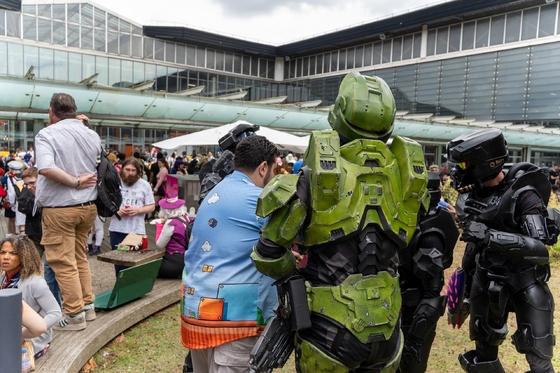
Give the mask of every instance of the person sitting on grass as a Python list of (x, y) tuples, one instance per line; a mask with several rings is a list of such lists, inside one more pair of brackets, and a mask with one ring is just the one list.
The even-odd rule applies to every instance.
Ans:
[(5, 289), (9, 288), (22, 290), (22, 299), (36, 312), (43, 318), (47, 326), (47, 331), (37, 337), (31, 339), (34, 351), (34, 359), (40, 358), (46, 353), (52, 340), (52, 328), (62, 317), (62, 313), (60, 307), (48, 287), (42, 275), (43, 271), (43, 264), (33, 243), (29, 238), (22, 236), (11, 236), (1, 241), (0, 250), (0, 261), (2, 270), (0, 273), (0, 288)]

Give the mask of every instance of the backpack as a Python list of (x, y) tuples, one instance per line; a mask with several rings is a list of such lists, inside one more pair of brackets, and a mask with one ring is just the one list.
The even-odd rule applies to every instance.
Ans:
[(183, 245), (185, 251), (189, 250), (188, 249), (188, 246), (192, 232), (193, 225), (195, 220), (195, 218), (188, 218), (187, 216), (187, 220), (184, 219), (180, 217), (176, 217), (174, 218), (180, 221), (185, 225), (186, 229), (185, 239), (184, 243), (181, 242), (172, 236), (172, 239), (176, 242), (182, 245)]
[(18, 211), (23, 214), (27, 215), (32, 214), (35, 201), (35, 196), (28, 188), (24, 187), (20, 193), (16, 192), (17, 198), (16, 196), (17, 201)]
[(116, 213), (119, 209), (122, 202), (122, 196), (120, 188), (121, 184), (120, 178), (116, 169), (108, 159), (105, 151), (101, 148), (100, 162), (97, 167), (97, 188), (98, 196), (95, 202), (98, 214), (101, 217), (110, 217), (114, 215), (121, 221), (121, 217)]

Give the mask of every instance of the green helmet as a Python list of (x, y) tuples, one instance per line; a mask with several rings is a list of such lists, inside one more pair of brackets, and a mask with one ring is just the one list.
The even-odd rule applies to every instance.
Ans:
[(350, 141), (358, 139), (376, 139), (386, 142), (393, 130), (396, 107), (394, 98), (389, 87), (385, 81), (379, 77), (370, 77), (361, 75), (356, 72), (350, 72), (342, 81), (339, 89), (339, 93), (334, 105), (331, 106), (328, 119), (331, 127), (343, 137)]

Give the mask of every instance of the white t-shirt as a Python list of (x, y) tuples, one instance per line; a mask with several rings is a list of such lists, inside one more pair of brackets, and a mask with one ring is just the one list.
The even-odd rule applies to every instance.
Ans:
[[(123, 198), (121, 208), (128, 206), (131, 207), (142, 207), (154, 204), (155, 202), (151, 186), (145, 179), (140, 179), (132, 186), (127, 186), (121, 180), (121, 193)], [(120, 221), (116, 217), (112, 217), (109, 228), (109, 231), (124, 233), (146, 234), (144, 221), (145, 213), (132, 216), (122, 216)]]

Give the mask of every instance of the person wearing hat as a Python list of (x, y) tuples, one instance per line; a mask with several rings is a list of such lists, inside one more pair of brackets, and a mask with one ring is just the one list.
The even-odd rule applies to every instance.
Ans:
[[(23, 181), (21, 178), (21, 173), (23, 168), (23, 164), (21, 161), (13, 160), (8, 163), (9, 170), (6, 185), (7, 183), (7, 196), (9, 200), (11, 206), (11, 210), (15, 213), (15, 218), (14, 222), (15, 226), (15, 230), (18, 234), (23, 235), (25, 234), (25, 224), (26, 216), (18, 211), (17, 197), (23, 188)], [(15, 188), (19, 188), (17, 192)]]
[(166, 196), (158, 202), (160, 207), (159, 218), (164, 219), (164, 223), (159, 222), (155, 225), (159, 225), (156, 231), (156, 245), (158, 249), (165, 249), (165, 254), (160, 268), (158, 273), (158, 277), (171, 278), (181, 278), (184, 265), (184, 261), (183, 256), (188, 244), (187, 227), (194, 219), (189, 218), (187, 214), (187, 208), (184, 200), (178, 198), (178, 179), (168, 175), (166, 187)]
[[(146, 233), (144, 221), (145, 215), (154, 211), (155, 207), (154, 195), (148, 182), (142, 178), (142, 169), (136, 158), (130, 157), (124, 160), (120, 171), (122, 202), (120, 208), (117, 212), (121, 219), (112, 219), (109, 226), (110, 242), (112, 250), (118, 249), (117, 248), (130, 232), (140, 235), (145, 235)], [(117, 274), (126, 267), (115, 265), (115, 269)]]

